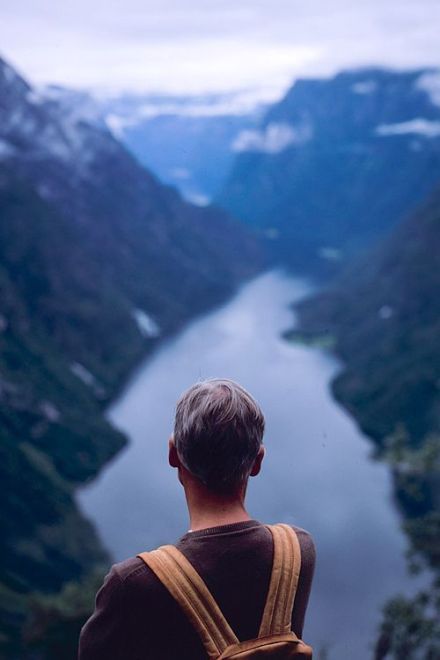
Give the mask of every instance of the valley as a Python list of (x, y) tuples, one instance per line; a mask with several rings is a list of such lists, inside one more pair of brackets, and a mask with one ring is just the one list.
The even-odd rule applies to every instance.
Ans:
[[(0, 59), (0, 471), (4, 494), (1, 505), (0, 656), (8, 660), (74, 658), (79, 628), (92, 609), (94, 595), (110, 562), (166, 539), (165, 534), (182, 534), (180, 491), (160, 465), (174, 398), (193, 380), (220, 374), (239, 379), (260, 397), (270, 417), (269, 457), (261, 489), (251, 492), (251, 503), (260, 518), (294, 520), (310, 528), (323, 552), (309, 634), (324, 657), (386, 658), (398, 648), (437, 653), (439, 632), (434, 619), (438, 605), (440, 469), (440, 355), (439, 351), (440, 129), (439, 71), (432, 69), (398, 71), (376, 68), (352, 69), (326, 79), (298, 79), (279, 102), (231, 111), (231, 98), (115, 98), (97, 106), (92, 98), (66, 89), (37, 90), (5, 61)], [(361, 567), (377, 553), (373, 590)], [(343, 539), (347, 576), (333, 572)], [(341, 588), (340, 606), (329, 615), (328, 593)], [(296, 445), (307, 470), (296, 478)], [(141, 498), (147, 503), (147, 516), (133, 505)], [(337, 627), (348, 616), (352, 635)], [(145, 474), (142, 465), (150, 451), (154, 459)], [(383, 546), (365, 539), (370, 529)], [(275, 499), (273, 483), (285, 482)], [(407, 567), (422, 574), (411, 579)], [(136, 514), (123, 518), (131, 504)]]

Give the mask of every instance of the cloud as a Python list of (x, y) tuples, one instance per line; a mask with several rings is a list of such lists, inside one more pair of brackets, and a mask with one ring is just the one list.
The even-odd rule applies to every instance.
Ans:
[(420, 77), (417, 83), (417, 87), (427, 92), (430, 97), (432, 104), (440, 106), (440, 71), (434, 71), (425, 74)]
[(331, 75), (342, 68), (368, 64), (380, 64), (402, 68), (437, 64), (440, 60), (440, 2), (436, 0), (370, 0), (363, 2), (348, 0), (312, 0), (305, 2), (298, 0), (211, 0), (160, 0), (78, 0), (66, 3), (55, 0), (17, 0), (0, 4), (0, 33), (4, 55), (37, 83), (50, 82), (85, 88), (192, 94), (269, 87), (280, 95), (297, 76)]
[(404, 135), (408, 134), (417, 135), (428, 138), (433, 138), (440, 137), (440, 121), (436, 121), (420, 118), (416, 118), (409, 121), (393, 124), (384, 124), (377, 127), (375, 133), (380, 136), (387, 136)]
[(363, 82), (355, 83), (351, 88), (354, 93), (361, 95), (367, 95), (371, 94), (375, 92), (377, 88), (377, 83), (374, 81), (365, 81)]
[(279, 153), (283, 151), (294, 144), (301, 144), (312, 138), (312, 132), (310, 128), (305, 126), (300, 128), (296, 128), (284, 123), (273, 123), (268, 124), (264, 131), (252, 130), (245, 130), (240, 133), (231, 145), (231, 149), (236, 152), (255, 151), (273, 154)]
[[(165, 115), (172, 115), (195, 118), (199, 117), (238, 116), (254, 114), (279, 99), (279, 90), (263, 87), (251, 90), (247, 90), (225, 94), (206, 94), (202, 96), (159, 97), (153, 96), (134, 96), (122, 97), (122, 103), (120, 97), (111, 95), (95, 95), (98, 107), (104, 108), (110, 104), (111, 112), (105, 115), (105, 120), (110, 129), (115, 135), (120, 137), (126, 129), (140, 124), (144, 121)], [(123, 102), (129, 100), (128, 104)]]

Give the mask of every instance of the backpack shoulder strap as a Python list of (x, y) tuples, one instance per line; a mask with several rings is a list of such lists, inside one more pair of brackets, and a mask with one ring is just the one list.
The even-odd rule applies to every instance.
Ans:
[(138, 555), (153, 571), (162, 583), (179, 604), (187, 617), (199, 635), (209, 658), (217, 658), (229, 645), (238, 643), (238, 639), (230, 627), (210, 592), (202, 579), (182, 553), (175, 546), (167, 545), (150, 552), (145, 552)]
[(301, 551), (297, 535), (291, 526), (282, 524), (271, 526), (267, 526), (273, 537), (273, 562), (272, 571), (266, 603), (259, 632), (259, 637), (289, 632), (291, 628), (291, 617), (301, 566)]

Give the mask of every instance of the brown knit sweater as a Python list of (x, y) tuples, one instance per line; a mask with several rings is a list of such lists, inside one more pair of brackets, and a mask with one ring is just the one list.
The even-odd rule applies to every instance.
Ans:
[[(131, 558), (112, 567), (97, 595), (95, 611), (82, 630), (80, 639), (79, 660), (206, 660), (206, 655), (197, 635), (170, 594), (140, 558)], [(202, 577), (240, 641), (257, 637), (270, 579), (273, 554), (273, 544), (270, 532), (257, 520), (243, 522), (187, 533), (175, 544)], [(297, 593), (292, 614), (292, 630), (301, 638), (306, 608), (310, 592), (315, 562), (315, 551), (312, 537), (304, 530), (294, 527), (300, 542), (302, 563)]]

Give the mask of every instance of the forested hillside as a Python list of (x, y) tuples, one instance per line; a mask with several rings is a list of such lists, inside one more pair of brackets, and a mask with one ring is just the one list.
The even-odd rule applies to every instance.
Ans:
[(387, 241), (354, 265), (327, 290), (299, 305), (300, 329), (292, 335), (305, 341), (321, 342), (332, 347), (343, 360), (342, 370), (333, 383), (333, 391), (337, 399), (351, 412), (362, 428), (377, 444), (376, 456), (390, 466), (393, 476), (395, 496), (404, 516), (404, 528), (411, 543), (411, 566), (415, 569), (430, 567), (432, 584), (412, 600), (397, 597), (386, 605), (375, 658), (385, 658), (392, 651), (392, 657), (436, 657), (440, 649), (439, 609), (440, 533), (440, 272), (438, 265), (440, 250), (440, 191), (438, 187), (427, 203), (399, 227)]
[(242, 280), (255, 272), (260, 262), (255, 241), (226, 214), (212, 207), (201, 209), (184, 202), (175, 191), (162, 185), (120, 145), (103, 125), (88, 122), (40, 95), (4, 61), (0, 61), (0, 466), (2, 493), (0, 512), (2, 538), (0, 579), (1, 647), (9, 658), (19, 643), (20, 631), (33, 592), (56, 592), (67, 581), (81, 578), (108, 559), (91, 526), (80, 516), (74, 501), (75, 488), (95, 476), (102, 465), (120, 449), (126, 440), (104, 420), (103, 409), (124, 382), (134, 365), (155, 346), (159, 338), (177, 330), (185, 320), (224, 299)]
[(440, 432), (440, 395), (438, 377), (440, 366), (440, 300), (438, 294), (440, 287), (440, 271), (438, 267), (438, 256), (440, 252), (440, 189), (436, 190), (428, 203), (398, 228), (389, 239), (352, 266), (328, 289), (300, 305), (302, 327), (310, 333), (324, 333), (334, 340), (334, 349), (347, 366), (334, 382), (335, 394), (359, 420), (364, 431), (381, 443), (401, 425), (409, 432), (415, 446), (431, 431)]

